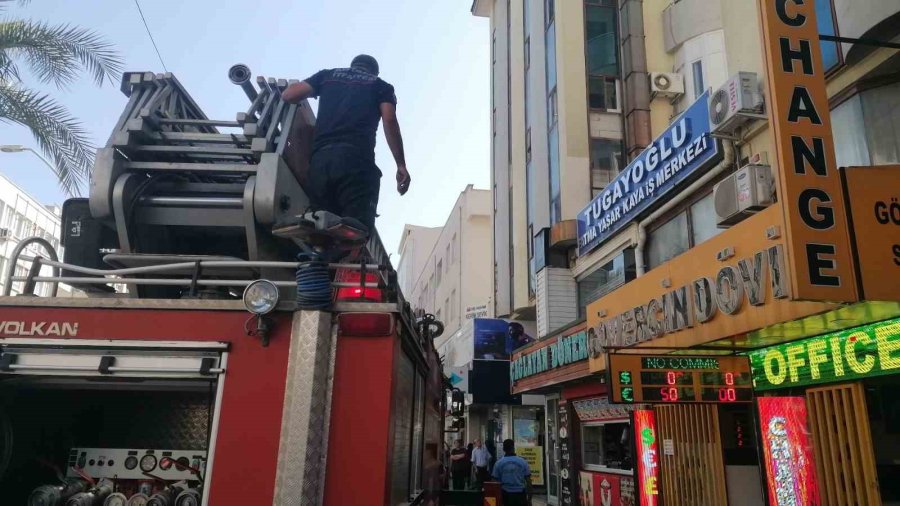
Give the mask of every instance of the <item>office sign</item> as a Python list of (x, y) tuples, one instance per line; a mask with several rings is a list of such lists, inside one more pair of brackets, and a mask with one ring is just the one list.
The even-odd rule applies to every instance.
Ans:
[(805, 505), (819, 505), (820, 501), (813, 448), (807, 423), (807, 409), (804, 397), (764, 397), (758, 399), (761, 437), (764, 455), (766, 478), (770, 506), (780, 506), (788, 504)]
[(784, 211), (788, 256), (794, 267), (791, 271), (791, 292), (795, 299), (816, 301), (851, 302), (858, 300), (840, 179), (836, 168), (829, 107), (819, 43), (814, 1), (806, 0), (758, 0), (762, 14), (763, 38), (768, 80), (769, 116), (778, 164), (778, 198)]
[(900, 374), (900, 318), (889, 320), (762, 349), (750, 352), (754, 388), (760, 391), (852, 380), (867, 377), (895, 374)]
[(718, 143), (709, 135), (708, 92), (702, 95), (612, 181), (577, 217), (578, 255), (585, 255), (643, 213), (650, 209), (677, 186), (719, 157)]
[(900, 165), (853, 167), (842, 169), (850, 216), (861, 287), (860, 299), (877, 301), (900, 300), (900, 284), (896, 280), (900, 279)]
[(612, 403), (628, 404), (645, 403), (677, 404), (682, 403), (725, 403), (748, 402), (752, 400), (752, 380), (749, 360), (744, 357), (611, 354), (607, 357), (608, 377), (607, 382), (610, 386), (610, 399)]

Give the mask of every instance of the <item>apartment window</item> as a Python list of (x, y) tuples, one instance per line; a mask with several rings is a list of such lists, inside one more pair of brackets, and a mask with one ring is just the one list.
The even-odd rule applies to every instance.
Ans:
[(704, 85), (703, 72), (702, 60), (698, 60), (692, 63), (693, 86), (694, 97), (700, 97), (704, 93), (705, 89)]
[(526, 163), (531, 162), (532, 150), (531, 128), (530, 127), (526, 129), (525, 143), (526, 157)]
[(525, 39), (524, 50), (524, 56), (525, 68), (527, 71), (530, 67), (530, 37)]
[(442, 322), (442, 313), (440, 308), (436, 310), (435, 316), (437, 320)]
[(553, 22), (555, 18), (555, 4), (554, 0), (545, 0), (544, 7), (545, 26), (549, 26)]
[(608, 184), (612, 181), (619, 172), (621, 164), (622, 143), (618, 140), (595, 138), (590, 139), (590, 159), (591, 181), (592, 197), (601, 191)]
[(648, 268), (651, 269), (661, 264), (716, 235), (722, 231), (716, 225), (716, 218), (713, 193), (711, 192), (694, 202), (648, 234), (648, 243), (646, 251)]
[(457, 258), (456, 252), (457, 250), (456, 243), (457, 245), (457, 238), (456, 234), (454, 234), (451, 240), (450, 259), (451, 257), (450, 263), (452, 264), (456, 262)]
[(558, 121), (558, 104), (557, 89), (553, 88), (550, 92), (548, 98), (548, 124), (551, 126), (555, 125)]
[(560, 158), (558, 144), (559, 130), (557, 125), (554, 125), (548, 133), (550, 146), (549, 156), (550, 194), (550, 223), (555, 224), (561, 221), (561, 189), (560, 166)]
[(588, 1), (585, 6), (585, 24), (587, 68), (589, 75), (597, 75), (618, 76), (618, 46), (616, 32), (616, 10), (612, 5), (607, 6), (597, 2)]
[(613, 77), (592, 76), (588, 78), (588, 97), (589, 107), (594, 110), (617, 111), (620, 109), (618, 101), (617, 79)]
[(456, 317), (459, 316), (458, 300), (455, 288), (451, 293), (450, 306), (450, 321), (453, 322)]
[(614, 258), (583, 277), (577, 283), (579, 318), (583, 318), (587, 315), (585, 310), (588, 305), (635, 278), (636, 274), (634, 248), (627, 248)]
[(452, 265), (453, 261), (452, 252), (450, 243), (448, 243), (446, 249), (445, 254), (445, 258), (447, 258), (447, 263), (445, 267), (445, 272), (449, 272), (450, 266)]
[(450, 307), (450, 300), (448, 297), (445, 301), (444, 306), (448, 321), (452, 321), (453, 317), (453, 315), (452, 311)]
[(443, 260), (439, 260), (437, 263), (436, 268), (436, 278), (435, 287), (439, 286), (440, 285), (442, 280), (443, 266)]
[(496, 121), (496, 117), (497, 113), (496, 108), (492, 108), (492, 136), (496, 138)]
[(492, 33), (492, 43), (491, 47), (492, 63), (496, 64), (496, 28)]
[(621, 421), (599, 422), (590, 422), (583, 425), (582, 430), (582, 459), (585, 469), (596, 471), (631, 471), (634, 464), (632, 452), (632, 428), (626, 419)]
[[(838, 35), (834, 13), (833, 0), (814, 0), (817, 20), (817, 27), (819, 35)], [(840, 45), (836, 42), (820, 41), (820, 46), (822, 54), (823, 66), (826, 73), (840, 66), (843, 62), (843, 57)]]

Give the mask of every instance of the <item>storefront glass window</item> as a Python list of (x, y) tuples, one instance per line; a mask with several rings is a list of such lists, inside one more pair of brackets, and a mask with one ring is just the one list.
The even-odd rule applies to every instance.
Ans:
[(543, 441), (542, 427), (543, 421), (542, 408), (534, 406), (513, 406), (513, 438), (517, 447), (524, 446), (541, 446)]
[(689, 236), (687, 228), (687, 212), (682, 212), (652, 232), (648, 237), (647, 256), (647, 263), (651, 269), (688, 250), (690, 246), (689, 241)]
[(599, 267), (594, 271), (578, 281), (578, 296), (579, 318), (584, 318), (586, 306), (632, 279), (634, 274), (634, 254), (633, 249), (629, 248), (609, 262)]
[(582, 459), (585, 469), (599, 471), (608, 471), (612, 470), (631, 471), (633, 467), (631, 428), (629, 423), (622, 421), (620, 422), (594, 422), (586, 424), (582, 427)]
[(724, 229), (717, 228), (717, 216), (715, 209), (714, 195), (711, 193), (705, 197), (693, 204), (690, 208), (691, 229), (692, 235), (692, 246), (695, 246), (717, 235)]

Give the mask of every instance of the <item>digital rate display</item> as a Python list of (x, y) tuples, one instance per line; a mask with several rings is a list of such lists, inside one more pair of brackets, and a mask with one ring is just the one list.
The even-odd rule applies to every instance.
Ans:
[(608, 354), (607, 371), (611, 402), (627, 404), (652, 403), (735, 403), (752, 401), (752, 379), (748, 357), (733, 357), (705, 356)]

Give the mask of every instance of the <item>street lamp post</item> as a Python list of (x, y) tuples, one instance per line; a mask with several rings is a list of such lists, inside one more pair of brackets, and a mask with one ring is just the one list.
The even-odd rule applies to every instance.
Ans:
[(9, 153), (30, 152), (40, 159), (44, 164), (54, 172), (56, 172), (56, 169), (46, 158), (36, 151), (28, 147), (20, 145), (0, 145), (0, 152)]

